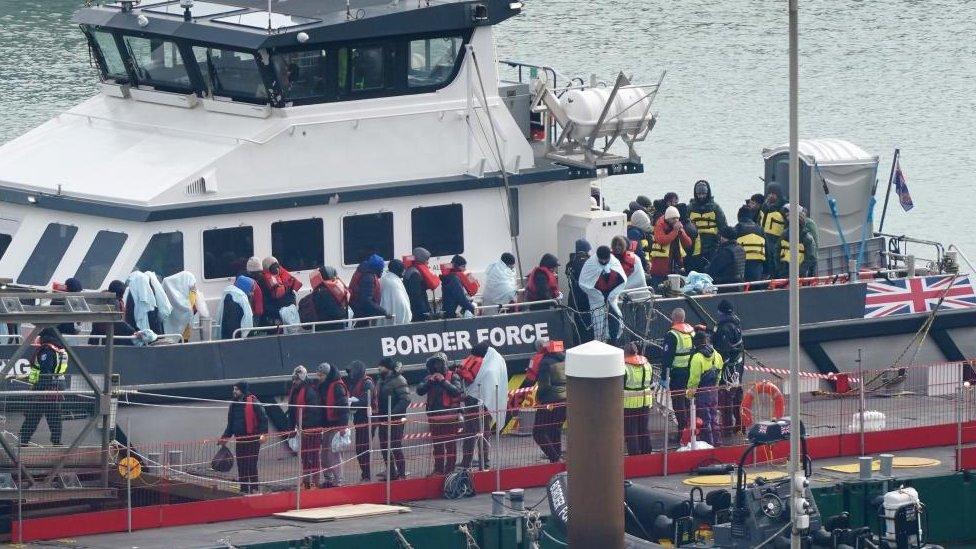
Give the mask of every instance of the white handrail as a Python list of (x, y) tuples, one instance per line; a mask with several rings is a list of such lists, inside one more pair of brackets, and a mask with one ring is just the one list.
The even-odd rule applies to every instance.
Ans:
[(959, 256), (965, 261), (967, 265), (970, 269), (970, 272), (976, 274), (976, 268), (974, 268), (973, 264), (960, 248), (954, 244), (950, 244), (947, 250), (952, 250), (956, 251)]
[(232, 334), (232, 339), (238, 339), (241, 334), (245, 332), (249, 334), (253, 332), (274, 331), (297, 327), (303, 328), (330, 325), (346, 324), (350, 325), (364, 321), (372, 323), (378, 320), (383, 320), (389, 318), (385, 316), (373, 316), (369, 317), (364, 317), (325, 321), (308, 322), (296, 324), (290, 324), (254, 327), (248, 328), (238, 328)]

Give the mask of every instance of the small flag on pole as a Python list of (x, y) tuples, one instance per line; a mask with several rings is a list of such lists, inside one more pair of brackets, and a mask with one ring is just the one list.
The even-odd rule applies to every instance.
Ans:
[(907, 181), (903, 170), (900, 164), (900, 154), (895, 160), (894, 183), (896, 192), (899, 198), (899, 203), (906, 212), (911, 210), (914, 206), (914, 204), (909, 190), (907, 186)]

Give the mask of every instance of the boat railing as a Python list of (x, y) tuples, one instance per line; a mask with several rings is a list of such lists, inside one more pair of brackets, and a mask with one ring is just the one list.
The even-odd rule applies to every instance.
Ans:
[(966, 255), (959, 247), (954, 244), (950, 244), (947, 250), (956, 252), (957, 256), (963, 259), (966, 264), (970, 270), (970, 273), (976, 274), (976, 268), (970, 260)]
[(481, 305), (476, 305), (475, 309), (479, 311), (489, 311), (494, 310), (498, 314), (517, 312), (522, 308), (535, 307), (543, 305), (554, 307), (560, 305), (560, 300), (556, 299), (541, 300), (525, 302), (517, 302), (505, 304)]
[(354, 325), (365, 322), (374, 327), (378, 321), (389, 318), (385, 316), (372, 316), (367, 317), (324, 321), (309, 322), (293, 324), (251, 327), (252, 328), (238, 328), (232, 334), (232, 339), (240, 339), (245, 332), (250, 336), (255, 333), (267, 332), (271, 333), (282, 331), (287, 335), (290, 330), (309, 328), (328, 326), (346, 325), (345, 329), (351, 329)]
[[(531, 79), (537, 77), (539, 71), (546, 75), (546, 79), (550, 82), (552, 88), (559, 89), (559, 76), (562, 76), (554, 67), (543, 65), (529, 63), (513, 60), (498, 60), (499, 64), (516, 70), (518, 75), (518, 83), (528, 83)], [(567, 85), (571, 85), (578, 80), (580, 87), (584, 84), (582, 78), (572, 78), (562, 75), (563, 79)], [(528, 79), (524, 73), (527, 70), (529, 72)]]
[[(78, 340), (83, 344), (89, 340), (94, 340), (98, 342), (97, 345), (103, 345), (108, 336), (103, 334), (62, 334), (62, 339), (63, 337), (68, 344)], [(183, 343), (183, 334), (156, 334), (156, 338), (154, 342), (159, 340), (170, 341), (174, 343)], [(128, 341), (145, 340), (142, 337), (134, 335), (124, 336), (116, 335), (112, 337), (116, 341)]]
[[(875, 236), (880, 236), (887, 239), (887, 251), (882, 251), (881, 255), (887, 259), (887, 268), (892, 269), (897, 268), (900, 262), (907, 270), (912, 271), (915, 264), (920, 261), (929, 263), (934, 270), (943, 271), (946, 256), (945, 248), (941, 242), (917, 238), (904, 235), (896, 235), (885, 233), (875, 233)], [(935, 252), (935, 258), (925, 257), (916, 254), (910, 253), (909, 248), (910, 244), (929, 247)]]

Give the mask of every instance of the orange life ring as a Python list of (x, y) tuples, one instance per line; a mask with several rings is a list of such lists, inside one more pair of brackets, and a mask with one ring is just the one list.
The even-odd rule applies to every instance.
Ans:
[(757, 395), (767, 395), (772, 399), (774, 418), (784, 417), (786, 404), (785, 397), (776, 385), (768, 381), (762, 381), (754, 384), (744, 396), (740, 408), (741, 427), (745, 428), (749, 427), (754, 421), (752, 410), (753, 403)]

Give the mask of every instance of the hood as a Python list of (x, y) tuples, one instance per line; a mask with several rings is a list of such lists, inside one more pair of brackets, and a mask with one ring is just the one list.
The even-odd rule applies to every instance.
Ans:
[(377, 275), (382, 274), (385, 266), (383, 258), (377, 254), (373, 254), (359, 265), (359, 268), (364, 271), (373, 273)]
[(714, 353), (714, 349), (711, 344), (705, 344), (697, 347), (695, 352), (699, 352), (707, 358), (711, 357)]
[(632, 213), (631, 220), (632, 225), (648, 234), (654, 231), (651, 222), (650, 217), (644, 210), (639, 210)]
[(559, 265), (558, 259), (554, 254), (546, 253), (541, 259), (540, 266), (545, 267), (552, 269), (556, 269)]
[(366, 372), (366, 366), (363, 362), (358, 360), (354, 360), (347, 366), (347, 370), (350, 380), (357, 381), (365, 376)]
[(725, 323), (730, 323), (741, 324), (740, 318), (734, 313), (721, 313), (716, 321), (720, 324)]
[[(706, 180), (698, 180), (693, 187), (693, 195), (690, 201), (692, 207), (699, 206), (713, 202), (713, 197), (709, 182)], [(705, 201), (699, 202), (696, 196), (698, 191), (702, 188), (707, 192)]]

